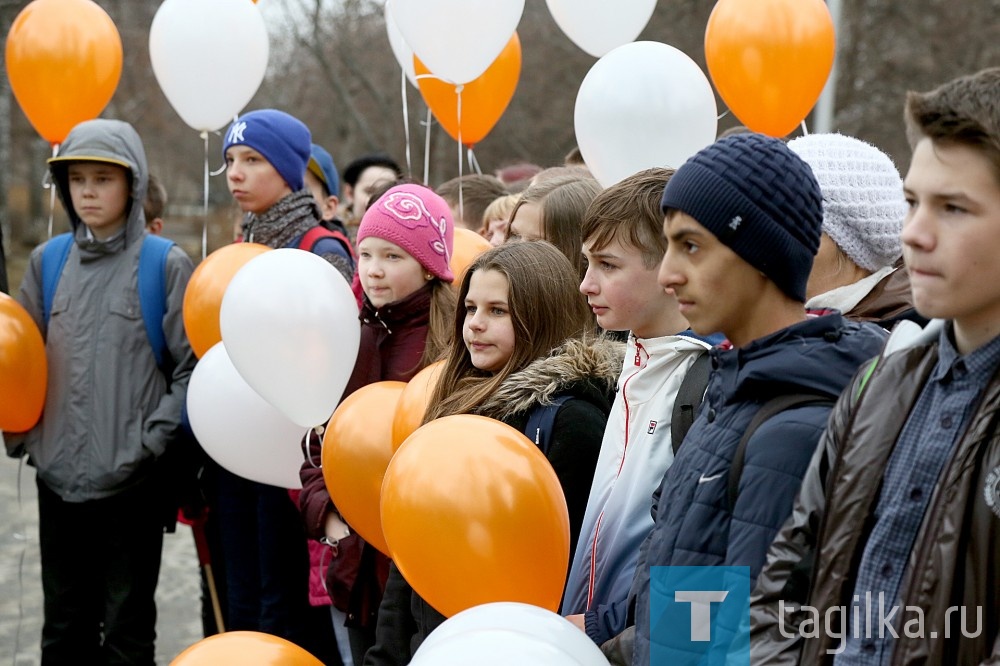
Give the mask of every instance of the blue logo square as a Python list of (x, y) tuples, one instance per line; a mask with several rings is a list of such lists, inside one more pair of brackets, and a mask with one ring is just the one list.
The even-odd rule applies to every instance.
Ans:
[(671, 566), (653, 566), (650, 573), (650, 666), (750, 666), (749, 610), (750, 584), (749, 567)]

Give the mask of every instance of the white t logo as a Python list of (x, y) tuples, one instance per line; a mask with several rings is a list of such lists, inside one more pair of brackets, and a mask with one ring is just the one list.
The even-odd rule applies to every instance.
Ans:
[(681, 603), (691, 603), (691, 642), (706, 642), (711, 640), (711, 604), (724, 601), (728, 595), (728, 591), (675, 591), (675, 601)]

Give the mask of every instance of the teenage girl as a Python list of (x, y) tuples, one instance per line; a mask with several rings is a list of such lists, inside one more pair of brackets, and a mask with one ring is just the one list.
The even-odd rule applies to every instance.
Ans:
[[(560, 397), (567, 397), (555, 414), (547, 456), (559, 479), (566, 498), (570, 519), (572, 552), (582, 521), (623, 352), (619, 344), (603, 339), (586, 341), (592, 318), (578, 290), (577, 271), (560, 251), (547, 242), (508, 243), (483, 253), (473, 262), (462, 282), (454, 328), (454, 340), (424, 421), (455, 414), (476, 414), (494, 418), (524, 432), (532, 413)], [(425, 636), (445, 619), (412, 590), (393, 565), (379, 613), (376, 644), (366, 655), (365, 665), (407, 664)], [(524, 433), (536, 442), (537, 433)]]

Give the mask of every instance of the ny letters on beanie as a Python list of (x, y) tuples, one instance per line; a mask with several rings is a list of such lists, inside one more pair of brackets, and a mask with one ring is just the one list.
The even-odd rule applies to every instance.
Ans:
[(278, 172), (293, 191), (301, 190), (304, 186), (304, 174), (311, 154), (311, 135), (307, 126), (294, 117), (282, 111), (271, 109), (265, 109), (248, 113), (236, 119), (230, 126), (226, 133), (222, 151), (224, 159), (227, 150), (234, 145), (246, 145), (260, 153)]
[(900, 235), (907, 210), (901, 177), (889, 156), (874, 146), (856, 138), (837, 134), (812, 134), (791, 140), (787, 146), (808, 163), (819, 183), (823, 198), (823, 230), (857, 266), (873, 272), (895, 263), (903, 255)]
[(661, 202), (662, 211), (678, 210), (689, 215), (710, 231), (745, 261), (763, 273), (786, 294), (798, 301), (805, 302), (805, 289), (821, 236), (822, 202), (819, 186), (808, 165), (781, 141), (759, 134), (747, 133), (724, 138), (698, 152), (680, 167), (667, 184)]
[(453, 249), (454, 225), (450, 208), (443, 198), (428, 188), (414, 184), (403, 184), (392, 187), (373, 204), (366, 211), (359, 226), (356, 239), (359, 245), (366, 237), (373, 236), (396, 244), (417, 260), (427, 271), (446, 282), (453, 282), (454, 276), (449, 264)]

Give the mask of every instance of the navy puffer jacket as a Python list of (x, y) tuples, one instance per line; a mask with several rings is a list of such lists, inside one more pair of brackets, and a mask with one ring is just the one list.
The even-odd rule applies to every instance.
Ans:
[(739, 441), (760, 406), (774, 396), (795, 393), (817, 393), (837, 397), (863, 363), (880, 352), (886, 332), (874, 325), (848, 322), (838, 313), (806, 320), (736, 349), (711, 349), (713, 371), (702, 408), (657, 491), (653, 509), (654, 528), (643, 547), (646, 559), (639, 561), (630, 595), (634, 603), (636, 634), (633, 664), (649, 665), (649, 566), (749, 566), (753, 581), (762, 568), (767, 549), (791, 511), (802, 478), (828, 419), (831, 405), (813, 405), (787, 409), (763, 423), (748, 441), (736, 503), (730, 508), (727, 496), (729, 469)]

